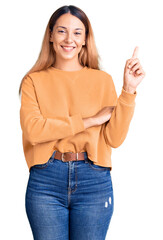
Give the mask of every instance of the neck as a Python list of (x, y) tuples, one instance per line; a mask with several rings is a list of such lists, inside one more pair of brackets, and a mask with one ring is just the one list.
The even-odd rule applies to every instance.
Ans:
[(83, 67), (79, 62), (69, 61), (65, 60), (67, 61), (62, 61), (60, 62), (56, 61), (53, 65), (53, 67), (61, 70), (68, 71), (76, 71), (82, 69)]

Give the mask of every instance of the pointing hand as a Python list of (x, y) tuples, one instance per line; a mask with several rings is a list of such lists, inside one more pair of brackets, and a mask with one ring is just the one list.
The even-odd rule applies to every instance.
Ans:
[(142, 67), (138, 58), (137, 59), (138, 53), (138, 47), (135, 47), (132, 57), (126, 61), (126, 64), (124, 69), (123, 86), (124, 90), (129, 91), (127, 92), (133, 93), (135, 92), (137, 87), (145, 76), (145, 73)]

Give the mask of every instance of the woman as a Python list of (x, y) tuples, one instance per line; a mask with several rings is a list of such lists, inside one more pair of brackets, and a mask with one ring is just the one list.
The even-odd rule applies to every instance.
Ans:
[(133, 115), (135, 106), (136, 88), (145, 75), (137, 56), (138, 48), (135, 48), (132, 58), (127, 60), (125, 65), (122, 91), (118, 99), (111, 75), (99, 69), (99, 57), (95, 44), (91, 25), (85, 13), (80, 9), (72, 5), (58, 8), (52, 15), (47, 26), (39, 58), (34, 66), (23, 78), (20, 87), (21, 97), (20, 120), (23, 135), (23, 147), (26, 160), (29, 170), (29, 178), (26, 193), (26, 211), (32, 231), (35, 240), (67, 239), (76, 240), (104, 240), (108, 230), (114, 207), (113, 189), (110, 170), (112, 170), (111, 159), (111, 147), (115, 148), (121, 145), (125, 138)]

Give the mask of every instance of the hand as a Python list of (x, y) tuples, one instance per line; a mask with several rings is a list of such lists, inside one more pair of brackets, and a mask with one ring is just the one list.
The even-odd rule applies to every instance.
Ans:
[(108, 121), (109, 120), (110, 120), (112, 112), (113, 111), (115, 107), (113, 106), (108, 106), (103, 108), (94, 115), (92, 117), (84, 118), (83, 119), (85, 129), (93, 126), (98, 126)]
[(99, 126), (100, 125), (108, 121), (109, 120), (110, 120), (112, 112), (113, 111), (115, 107), (113, 106), (107, 106), (103, 108), (99, 111), (93, 116), (94, 122), (95, 124)]
[(145, 76), (145, 73), (140, 63), (138, 57), (137, 59), (138, 51), (139, 48), (137, 46), (134, 50), (132, 57), (126, 61), (125, 69), (124, 69), (123, 86), (124, 90), (129, 91), (127, 92), (133, 93), (135, 92), (137, 87)]

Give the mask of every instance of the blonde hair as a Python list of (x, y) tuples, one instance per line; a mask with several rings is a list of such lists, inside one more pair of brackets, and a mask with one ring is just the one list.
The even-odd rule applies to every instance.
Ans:
[(55, 53), (52, 42), (50, 42), (50, 35), (57, 20), (60, 16), (66, 13), (69, 13), (77, 17), (81, 20), (85, 27), (86, 32), (86, 39), (85, 44), (82, 48), (79, 54), (79, 62), (83, 67), (86, 66), (90, 68), (96, 69), (100, 70), (99, 61), (100, 57), (97, 51), (96, 45), (95, 43), (93, 31), (89, 20), (85, 13), (79, 8), (73, 5), (66, 5), (57, 9), (51, 16), (47, 25), (42, 44), (40, 53), (36, 62), (32, 68), (28, 71), (22, 79), (20, 85), (18, 94), (20, 95), (23, 81), (28, 74), (39, 71), (44, 70), (45, 70), (55, 64)]

